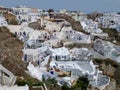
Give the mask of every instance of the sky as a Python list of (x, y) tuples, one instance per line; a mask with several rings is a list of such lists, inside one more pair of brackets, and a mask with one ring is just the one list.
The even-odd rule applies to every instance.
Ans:
[(50, 8), (57, 10), (65, 9), (70, 10), (77, 10), (89, 13), (92, 12), (96, 11), (105, 12), (119, 12), (120, 10), (120, 0), (0, 0), (0, 4), (1, 6), (12, 7), (16, 6), (23, 5), (31, 7), (34, 7), (47, 10)]

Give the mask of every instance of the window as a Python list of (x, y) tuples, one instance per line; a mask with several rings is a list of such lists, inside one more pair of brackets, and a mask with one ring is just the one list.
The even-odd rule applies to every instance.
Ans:
[(60, 56), (57, 56), (57, 59), (60, 59)]
[(25, 53), (24, 57), (24, 61), (27, 61), (27, 55)]
[(66, 59), (66, 56), (62, 56), (62, 58)]

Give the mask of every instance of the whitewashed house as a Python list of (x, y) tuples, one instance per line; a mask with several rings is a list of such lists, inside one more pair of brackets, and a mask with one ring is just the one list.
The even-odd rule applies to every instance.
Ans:
[(29, 33), (29, 39), (35, 39), (48, 40), (50, 39), (50, 35), (47, 31), (43, 30), (41, 31), (37, 30), (33, 30), (35, 31)]
[(26, 22), (30, 21), (29, 20), (29, 15), (27, 14), (31, 12), (31, 9), (25, 6), (21, 6), (12, 8), (13, 10), (13, 14), (15, 14), (19, 23)]
[(66, 39), (68, 42), (79, 43), (83, 43), (90, 44), (92, 40), (91, 36), (90, 35), (86, 35), (80, 32), (72, 30), (64, 29), (64, 27), (61, 31), (62, 39)]
[(116, 13), (104, 13), (103, 16), (97, 19), (98, 23), (104, 28), (109, 28), (113, 25), (116, 25), (120, 23), (120, 15)]
[(40, 65), (43, 60), (44, 62), (46, 56), (47, 57), (48, 56), (50, 52), (49, 53), (49, 48), (47, 46), (43, 46), (45, 47), (41, 47), (36, 49), (27, 49), (29, 48), (25, 49), (24, 47), (23, 52), (24, 53), (23, 56), (22, 60), (26, 62), (34, 62), (38, 65)]
[[(27, 26), (20, 26), (20, 28), (15, 26), (11, 26), (14, 27), (18, 28), (19, 29), (14, 32), (14, 33), (18, 39), (19, 39), (24, 42), (26, 42), (27, 41), (29, 37), (29, 33), (35, 31), (33, 29)], [(13, 29), (14, 29), (14, 28), (13, 27)]]
[(46, 41), (50, 39), (50, 34), (47, 32), (43, 30), (44, 31), (33, 30), (35, 31), (30, 32), (28, 35), (29, 38), (28, 39), (26, 43), (27, 47), (31, 48), (35, 48), (40, 47), (42, 46), (44, 41)]
[(0, 90), (29, 90), (29, 86), (27, 85), (23, 86), (19, 86), (16, 85), (12, 86), (0, 86)]
[(65, 9), (61, 10), (60, 9), (58, 13), (65, 14), (67, 13), (67, 10)]
[(50, 49), (52, 58), (52, 60), (59, 60), (57, 61), (61, 60), (62, 61), (69, 60), (69, 57), (70, 53), (68, 49), (64, 47), (60, 47), (62, 48)]
[(71, 17), (76, 21), (83, 21), (87, 19), (87, 14), (82, 12), (79, 12), (77, 13), (73, 16)]
[(88, 50), (87, 48), (74, 48), (70, 50), (70, 56), (72, 61), (81, 61), (88, 60), (88, 57), (92, 56), (91, 55)]
[(97, 39), (94, 43), (94, 50), (98, 52), (107, 58), (109, 58), (118, 62), (120, 62), (119, 57), (120, 59), (120, 47), (115, 45), (116, 44), (111, 43), (107, 41), (104, 41), (100, 39)]
[(47, 70), (46, 67), (40, 67), (34, 66), (32, 63), (28, 63), (30, 64), (27, 66), (28, 71), (29, 71), (31, 76), (38, 79), (38, 80), (42, 81), (43, 79), (43, 75), (45, 75)]
[(0, 27), (3, 26), (7, 26), (8, 24), (5, 18), (6, 17), (3, 17), (2, 13), (0, 16)]
[[(0, 88), (1, 88), (1, 86), (5, 85), (4, 86), (14, 85), (16, 81), (16, 76), (2, 65), (0, 64), (0, 77), (2, 78), (0, 79)], [(1, 90), (1, 89), (0, 90)]]
[(29, 22), (35, 22), (40, 18), (42, 14), (42, 10), (41, 9), (31, 8), (31, 12), (27, 15), (29, 15)]
[[(100, 71), (97, 67), (97, 65), (94, 65), (92, 61), (93, 60), (87, 61), (58, 61), (52, 60), (50, 63), (50, 67), (55, 68), (57, 68), (63, 71), (71, 71), (71, 79), (73, 75), (74, 76), (76, 77), (80, 76), (84, 76), (87, 77), (91, 85), (97, 87), (101, 90), (105, 88), (109, 83), (110, 81), (109, 77), (108, 77), (104, 75), (102, 75), (102, 71)], [(69, 84), (69, 85), (73, 85), (71, 84), (73, 83)]]
[(18, 6), (20, 7), (16, 7), (12, 8), (13, 15), (14, 14), (15, 14), (20, 25), (22, 22), (28, 22), (26, 23), (35, 22), (39, 19), (43, 12), (41, 9), (34, 8), (30, 8), (25, 6)]
[(64, 21), (66, 20), (62, 19), (52, 19), (48, 17), (45, 17), (41, 18), (41, 26), (45, 26), (45, 30), (47, 30), (51, 32), (53, 32), (60, 31)]
[(91, 33), (91, 35), (97, 36), (105, 39), (108, 38), (108, 34), (103, 32), (103, 30), (98, 27), (98, 22), (96, 22), (91, 19), (87, 19), (83, 21), (81, 21), (81, 26), (82, 24), (83, 30), (84, 30), (89, 33)]
[(120, 31), (120, 23), (117, 24), (111, 25), (110, 24), (109, 28), (116, 29), (119, 33)]

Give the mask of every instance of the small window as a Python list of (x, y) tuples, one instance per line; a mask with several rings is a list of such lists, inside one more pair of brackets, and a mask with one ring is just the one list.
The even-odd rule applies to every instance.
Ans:
[(25, 53), (24, 57), (24, 61), (27, 61), (27, 55)]

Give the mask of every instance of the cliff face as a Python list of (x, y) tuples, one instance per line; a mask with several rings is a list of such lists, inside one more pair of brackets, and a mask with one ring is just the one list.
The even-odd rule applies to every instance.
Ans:
[(0, 27), (0, 60), (1, 64), (13, 73), (15, 74), (13, 75), (20, 76), (24, 75), (24, 69), (26, 69), (26, 66), (22, 60), (22, 57), (23, 53), (22, 55), (23, 43), (21, 41), (16, 38), (15, 37), (12, 33), (10, 33), (8, 29), (5, 27)]
[(16, 84), (19, 85), (23, 85), (23, 86), (27, 84), (30, 86), (39, 84), (41, 85), (42, 83), (38, 81), (38, 80), (31, 77), (27, 74), (26, 75), (25, 69), (26, 71), (26, 65), (27, 67), (26, 62), (25, 64), (22, 60), (23, 53), (22, 52), (23, 47), (23, 43), (15, 37), (15, 35), (9, 32), (9, 30), (5, 27), (0, 27), (0, 62), (1, 64), (15, 75), (17, 76), (17, 79)]
[(109, 76), (111, 78), (111, 82), (110, 83), (106, 88), (105, 90), (120, 90), (120, 64), (110, 59), (103, 59), (105, 60), (99, 59), (95, 59), (94, 62), (95, 64), (99, 65), (100, 70), (102, 70), (104, 74)]

